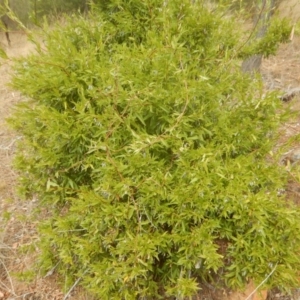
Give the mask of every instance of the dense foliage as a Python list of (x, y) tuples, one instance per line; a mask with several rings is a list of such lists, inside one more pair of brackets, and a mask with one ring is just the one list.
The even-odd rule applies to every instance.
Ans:
[(199, 280), (224, 279), (227, 285), (233, 287), (241, 286), (251, 278), (260, 283), (271, 271), (275, 271), (266, 283), (272, 286), (289, 287), (296, 282), (295, 270), (299, 269), (300, 228), (298, 213), (292, 206), (287, 207), (282, 191), (287, 181), (286, 171), (271, 159), (266, 159), (274, 145), (277, 129), (281, 121), (281, 104), (274, 94), (262, 95), (261, 82), (241, 74), (235, 58), (240, 45), (234, 22), (215, 11), (187, 0), (143, 0), (113, 1), (88, 19), (69, 20), (67, 27), (50, 31), (46, 44), (46, 51), (41, 47), (38, 54), (18, 60), (12, 84), (30, 99), (20, 104), (10, 123), (23, 135), (17, 155), (16, 164), (20, 172), (22, 192), (27, 196), (37, 194), (41, 209), (47, 208), (48, 212), (40, 222), (41, 256), (40, 261), (46, 271), (55, 266), (71, 285), (77, 279), (100, 299), (166, 299), (171, 296), (181, 299), (196, 294)]

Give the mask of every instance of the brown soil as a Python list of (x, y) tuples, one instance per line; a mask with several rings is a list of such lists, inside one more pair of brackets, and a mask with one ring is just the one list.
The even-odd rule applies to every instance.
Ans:
[[(38, 274), (28, 283), (14, 274), (31, 271), (37, 252), (35, 245), (37, 238), (34, 221), (27, 220), (27, 217), (35, 205), (35, 199), (27, 199), (23, 201), (17, 196), (16, 187), (16, 179), (17, 175), (12, 166), (12, 161), (16, 143), (21, 137), (7, 127), (6, 119), (10, 114), (15, 104), (23, 100), (19, 92), (12, 90), (8, 85), (10, 80), (11, 60), (0, 60), (0, 99), (1, 103), (0, 108), (0, 299), (14, 300), (16, 299), (39, 300), (63, 300), (65, 296), (62, 292), (62, 288), (57, 284), (55, 275), (51, 275), (43, 277)], [(10, 34), (11, 44), (9, 48), (4, 34), (0, 32), (0, 44), (5, 50), (9, 58), (24, 56), (34, 51), (35, 45), (29, 42), (26, 35), (22, 32)], [(73, 291), (68, 299), (92, 299), (78, 290)]]
[[(62, 289), (56, 282), (56, 276), (52, 274), (44, 277), (39, 274), (34, 275), (34, 280), (28, 283), (13, 275), (21, 271), (30, 271), (36, 256), (35, 242), (37, 238), (34, 221), (30, 221), (26, 218), (35, 205), (35, 199), (20, 200), (16, 193), (16, 173), (12, 167), (12, 161), (14, 154), (15, 144), (21, 137), (7, 127), (5, 120), (10, 114), (14, 105), (23, 99), (21, 95), (7, 86), (10, 79), (10, 61), (0, 61), (0, 185), (0, 299), (60, 300), (65, 299), (66, 294), (63, 294)], [(286, 92), (294, 88), (300, 88), (300, 36), (295, 36), (292, 42), (281, 46), (276, 56), (263, 61), (262, 72), (267, 88), (280, 90)], [(4, 34), (0, 32), (0, 45), (6, 50), (9, 57), (16, 57), (28, 54), (34, 50), (34, 45), (28, 41), (26, 35), (22, 33), (11, 34), (11, 47), (8, 47)], [(208, 285), (204, 287), (198, 299), (215, 300), (245, 300), (255, 288), (251, 283), (243, 293), (226, 293)], [(283, 133), (280, 143), (284, 144), (289, 137), (300, 133), (300, 93), (291, 100), (292, 107), (298, 114), (297, 119), (284, 125), (282, 129)], [(289, 16), (295, 21), (299, 21), (300, 13), (300, 0), (290, 0), (283, 3), (290, 3), (281, 7), (282, 14)], [(269, 292), (268, 300), (300, 300), (300, 292), (296, 289), (292, 296), (285, 296), (275, 291)], [(300, 185), (296, 182), (291, 182), (287, 189), (290, 196), (296, 203), (300, 204)], [(299, 152), (299, 158), (295, 159), (300, 161), (300, 142), (291, 145), (282, 161), (291, 160)], [(71, 293), (70, 299), (84, 300), (92, 298), (76, 287)], [(264, 293), (261, 299), (265, 299)], [(255, 299), (259, 299), (257, 294)]]

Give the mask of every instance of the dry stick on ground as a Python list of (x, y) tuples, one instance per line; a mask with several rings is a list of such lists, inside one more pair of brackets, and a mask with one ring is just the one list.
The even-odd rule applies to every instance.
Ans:
[(268, 279), (274, 272), (276, 270), (278, 263), (279, 262), (277, 262), (273, 269), (271, 271), (265, 279), (255, 288), (245, 300), (247, 300), (251, 299), (251, 298), (257, 291)]
[[(82, 277), (79, 277), (75, 282), (73, 285), (64, 297), (63, 300), (67, 300), (71, 293), (78, 284), (82, 278)], [(84, 276), (86, 274), (87, 270), (83, 273), (83, 275), (81, 276)]]
[(16, 296), (12, 280), (8, 270), (7, 269), (3, 261), (1, 259), (0, 261), (1, 263), (4, 268), (6, 273), (11, 286), (11, 289), (9, 289), (3, 282), (2, 285), (5, 286), (8, 291), (15, 296)]
[(300, 94), (300, 88), (298, 87), (299, 88), (294, 88), (286, 92), (286, 93), (281, 96), (280, 97), (281, 100), (285, 102), (287, 102), (293, 99), (293, 98), (299, 94)]
[(0, 145), (0, 150), (11, 150), (12, 146), (19, 140), (23, 138), (20, 136), (18, 137), (17, 137), (11, 141), (11, 143), (9, 145), (5, 146)]

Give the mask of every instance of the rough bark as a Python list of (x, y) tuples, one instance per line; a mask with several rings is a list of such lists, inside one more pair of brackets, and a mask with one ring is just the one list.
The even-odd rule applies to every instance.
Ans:
[[(1, 22), (3, 26), (0, 25), (0, 31), (2, 28), (5, 32), (7, 43), (10, 45), (11, 42), (9, 32), (16, 29), (20, 28), (19, 23), (15, 20), (15, 17), (26, 26), (28, 25), (28, 21), (30, 9), (30, 0), (0, 0), (0, 22)], [(14, 17), (9, 13), (12, 12)]]
[[(264, 37), (268, 29), (271, 17), (273, 14), (278, 4), (279, 0), (261, 0), (257, 3), (254, 17), (254, 30), (257, 29), (256, 39), (260, 39)], [(255, 73), (260, 72), (260, 68), (263, 56), (262, 54), (254, 54), (243, 61), (241, 68), (242, 72), (247, 73), (251, 73), (251, 74)]]

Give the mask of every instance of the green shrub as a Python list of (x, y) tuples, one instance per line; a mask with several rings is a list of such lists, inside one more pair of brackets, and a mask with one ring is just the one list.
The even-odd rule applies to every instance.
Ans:
[(79, 19), (72, 21), (64, 28), (52, 30), (47, 39), (47, 50), (20, 60), (16, 63), (13, 85), (30, 99), (25, 103), (21, 103), (11, 121), (15, 129), (23, 135), (16, 158), (16, 165), (19, 170), (22, 191), (28, 197), (34, 193), (38, 196), (40, 207), (48, 210), (46, 217), (40, 221), (41, 263), (46, 271), (55, 266), (71, 286), (80, 277), (82, 285), (101, 299), (166, 299), (171, 296), (181, 300), (197, 293), (199, 280), (223, 279), (229, 287), (241, 287), (250, 279), (260, 282), (275, 268), (266, 284), (287, 288), (295, 284), (299, 261), (300, 230), (298, 211), (291, 206), (287, 207), (285, 197), (279, 192), (287, 182), (287, 171), (267, 158), (274, 145), (281, 120), (281, 104), (274, 93), (263, 96), (261, 82), (242, 75), (235, 60), (238, 38), (233, 20), (221, 18), (217, 11), (213, 14), (202, 5), (193, 5), (187, 0), (162, 1), (158, 0), (112, 1), (105, 9), (105, 13), (97, 12), (89, 20)]

